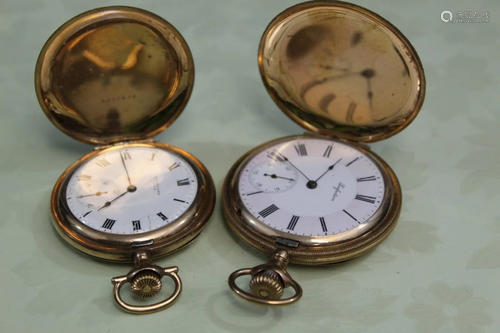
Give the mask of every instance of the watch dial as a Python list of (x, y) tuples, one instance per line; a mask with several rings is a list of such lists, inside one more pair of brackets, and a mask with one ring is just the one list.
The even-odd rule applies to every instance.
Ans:
[(359, 227), (370, 220), (380, 207), (383, 200), (385, 191), (384, 180), (379, 169), (372, 159), (357, 149), (335, 141), (319, 139), (299, 139), (277, 144), (259, 152), (245, 165), (240, 175), (239, 184), (240, 197), (248, 211), (263, 223), (277, 230), (297, 235), (316, 236), (337, 234)]
[(190, 165), (182, 158), (165, 150), (151, 147), (128, 147), (102, 153), (85, 162), (72, 176), (69, 181), (66, 192), (66, 199), (71, 213), (84, 224), (94, 229), (108, 233), (121, 234), (127, 234), (140, 233), (155, 230), (176, 220), (188, 209), (196, 197), (198, 185), (196, 176)]

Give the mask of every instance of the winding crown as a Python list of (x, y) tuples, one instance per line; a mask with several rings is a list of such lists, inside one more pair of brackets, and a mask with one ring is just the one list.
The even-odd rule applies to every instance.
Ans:
[(257, 274), (251, 279), (250, 284), (249, 283), (251, 292), (254, 296), (266, 299), (280, 299), (283, 294), (283, 284), (279, 275), (275, 271), (269, 270), (264, 271), (264, 272)]
[(141, 273), (134, 277), (131, 284), (132, 292), (137, 296), (141, 298), (147, 298), (152, 297), (156, 295), (160, 292), (162, 285), (161, 280), (156, 274), (149, 272)]

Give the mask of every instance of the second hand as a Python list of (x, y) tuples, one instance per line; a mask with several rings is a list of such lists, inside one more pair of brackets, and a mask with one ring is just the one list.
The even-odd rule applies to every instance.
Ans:
[(295, 181), (294, 179), (278, 176), (274, 174), (270, 175), (271, 174), (264, 173), (264, 176), (268, 176), (274, 179), (278, 178), (287, 180), (291, 181)]

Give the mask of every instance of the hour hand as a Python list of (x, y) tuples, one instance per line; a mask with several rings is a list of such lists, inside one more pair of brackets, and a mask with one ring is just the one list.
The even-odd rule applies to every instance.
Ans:
[(107, 201), (104, 205), (97, 210), (97, 211), (101, 211), (100, 210), (111, 205), (111, 202), (109, 201)]
[(108, 207), (115, 201), (126, 194), (126, 193), (131, 192), (127, 189), (128, 190), (118, 196), (112, 200), (111, 201), (107, 201), (104, 205), (97, 210), (98, 211), (99, 211), (104, 208), (107, 207)]
[(328, 167), (328, 168), (321, 176), (316, 179), (316, 182), (320, 179), (328, 172), (334, 169), (335, 165), (339, 163), (342, 159), (341, 157), (339, 160), (332, 165)]
[(102, 192), (98, 191), (98, 192), (91, 194), (86, 195), (82, 195), (78, 196), (78, 198), (82, 198), (92, 196), (99, 196), (103, 194), (107, 194), (109, 192)]

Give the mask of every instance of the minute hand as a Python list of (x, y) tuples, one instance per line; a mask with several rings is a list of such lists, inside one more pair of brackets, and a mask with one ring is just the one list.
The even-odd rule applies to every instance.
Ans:
[(284, 160), (285, 161), (287, 162), (299, 172), (309, 181), (311, 181), (306, 175), (291, 162), (290, 161), (287, 157), (282, 154), (278, 152), (276, 153), (279, 154)]
[(122, 154), (120, 150), (119, 152), (123, 166), (126, 172), (127, 177), (129, 184), (129, 186), (133, 186), (131, 182), (130, 176), (128, 172), (128, 169), (127, 168)]

